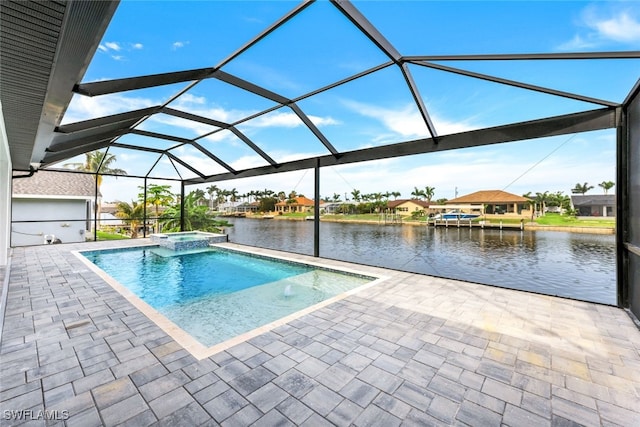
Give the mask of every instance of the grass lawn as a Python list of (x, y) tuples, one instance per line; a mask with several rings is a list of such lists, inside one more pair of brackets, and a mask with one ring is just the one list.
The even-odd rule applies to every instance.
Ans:
[[(566, 216), (554, 213), (547, 213), (547, 214), (534, 220), (535, 224), (546, 226), (587, 227), (600, 227), (615, 228), (616, 223), (614, 218), (580, 219)], [(377, 222), (381, 220), (380, 214), (344, 214), (326, 215), (322, 217), (328, 220), (349, 222), (348, 221), (373, 221)], [(521, 224), (521, 218), (502, 217), (498, 218), (492, 217), (485, 220), (496, 224), (500, 222), (504, 224)], [(311, 213), (287, 213), (283, 215), (277, 215), (276, 218), (302, 218), (314, 215)], [(412, 220), (410, 216), (403, 217), (403, 222), (422, 222), (426, 221), (426, 217)], [(483, 220), (482, 216), (473, 221)], [(531, 220), (525, 219), (524, 222), (527, 223)]]
[(380, 214), (336, 214), (334, 215), (327, 215), (326, 218), (329, 219), (349, 221), (380, 221)]
[[(534, 222), (539, 225), (554, 226), (579, 227), (598, 227), (615, 228), (616, 223), (614, 218), (580, 219), (553, 213), (548, 213), (542, 217), (535, 219)], [(348, 215), (337, 214), (324, 216), (329, 220), (342, 221), (380, 221), (380, 214), (362, 214)], [(496, 224), (500, 222), (504, 224), (521, 224), (521, 218), (502, 217), (498, 218), (492, 217), (485, 220)], [(421, 218), (413, 220), (408, 216), (403, 218), (403, 222), (424, 222), (427, 218)], [(294, 215), (303, 216), (307, 214), (286, 214), (286, 216)], [(473, 221), (483, 220), (482, 216)], [(531, 220), (525, 219), (524, 222), (527, 223)]]
[(114, 233), (110, 233), (102, 231), (98, 231), (97, 234), (97, 239), (98, 241), (103, 240), (116, 240), (129, 239), (130, 237), (128, 236)]
[(614, 218), (606, 219), (578, 219), (573, 217), (569, 217), (558, 214), (549, 213), (535, 220), (535, 222), (540, 225), (559, 226), (589, 227), (607, 227), (614, 228), (616, 223)]

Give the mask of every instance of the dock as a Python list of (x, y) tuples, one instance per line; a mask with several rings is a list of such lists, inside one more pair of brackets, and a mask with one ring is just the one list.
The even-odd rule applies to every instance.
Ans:
[(508, 223), (504, 223), (501, 221), (496, 222), (480, 221), (467, 220), (463, 219), (447, 220), (433, 220), (427, 221), (427, 224), (436, 227), (443, 227), (466, 228), (497, 229), (524, 230), (524, 222), (516, 223), (518, 224)]

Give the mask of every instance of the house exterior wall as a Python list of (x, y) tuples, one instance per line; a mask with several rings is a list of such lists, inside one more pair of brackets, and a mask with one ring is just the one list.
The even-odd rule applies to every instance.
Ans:
[(2, 106), (0, 103), (0, 266), (6, 266), (8, 261), (8, 254), (10, 243), (10, 220), (11, 198), (11, 169), (12, 169), (8, 144), (2, 112)]
[[(84, 242), (87, 234), (87, 201), (83, 199), (45, 199), (13, 198), (12, 205), (11, 246), (23, 246), (44, 244), (44, 235), (53, 235), (63, 243)], [(37, 222), (20, 222), (22, 221), (39, 221)]]
[(613, 206), (590, 205), (588, 206), (581, 206), (577, 208), (579, 216), (594, 216), (611, 217), (615, 217), (615, 211)]
[(395, 207), (396, 214), (397, 213), (401, 215), (411, 215), (412, 212), (419, 211), (421, 210), (426, 211), (428, 209), (412, 201), (407, 201), (402, 203)]
[(302, 196), (296, 198), (296, 203), (279, 202), (275, 204), (275, 208), (276, 212), (281, 213), (294, 212), (308, 212), (314, 209), (314, 203), (313, 201)]

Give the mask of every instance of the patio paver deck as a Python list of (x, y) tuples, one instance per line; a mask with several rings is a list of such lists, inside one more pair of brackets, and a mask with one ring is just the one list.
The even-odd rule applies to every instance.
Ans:
[[(640, 332), (625, 311), (613, 307), (360, 265), (354, 268), (390, 279), (204, 359), (196, 359), (70, 252), (140, 244), (140, 240), (19, 248), (13, 250), (0, 354), (0, 425), (137, 426), (353, 425), (357, 426), (432, 425), (548, 425), (623, 426), (640, 425)], [(289, 258), (318, 261), (305, 255), (286, 254)], [(321, 260), (332, 266), (350, 266), (340, 261)], [(252, 247), (258, 253), (273, 254), (278, 252)]]

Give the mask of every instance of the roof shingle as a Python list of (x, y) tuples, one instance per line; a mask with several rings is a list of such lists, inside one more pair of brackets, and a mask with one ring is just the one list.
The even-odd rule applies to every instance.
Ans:
[(40, 170), (29, 178), (13, 179), (13, 195), (29, 195), (52, 196), (94, 197), (95, 189), (95, 181), (92, 175), (80, 173), (69, 173)]
[(500, 190), (482, 190), (447, 201), (446, 204), (484, 204), (491, 203), (489, 204), (506, 203), (528, 203), (530, 199), (520, 196)]

